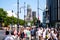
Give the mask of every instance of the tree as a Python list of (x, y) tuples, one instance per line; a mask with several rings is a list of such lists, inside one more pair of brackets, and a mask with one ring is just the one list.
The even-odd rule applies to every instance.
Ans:
[(1, 27), (3, 22), (4, 24), (4, 21), (7, 16), (7, 12), (5, 11), (1, 8), (0, 9), (0, 25)]
[(31, 25), (35, 25), (35, 24), (38, 19), (35, 17), (34, 16), (33, 21), (30, 21)]
[[(21, 25), (25, 25), (23, 24), (28, 23), (26, 22), (24, 23), (24, 20), (20, 19), (17, 18), (13, 16), (9, 17), (7, 15), (8, 13), (1, 8), (0, 9), (0, 26), (1, 24), (1, 27), (4, 22), (4, 26), (7, 27), (8, 27), (8, 25), (12, 24), (13, 25), (18, 23), (17, 21), (20, 20), (19, 21), (20, 26)], [(19, 20), (17, 20), (17, 19), (18, 19)]]
[(19, 21), (19, 26), (20, 25), (24, 25), (24, 23), (25, 25), (24, 20), (20, 19), (16, 20), (18, 19), (13, 16), (9, 17), (6, 17), (5, 22), (4, 20), (5, 26), (7, 26), (11, 24), (13, 25), (18, 23), (17, 21)]
[(24, 20), (20, 19), (19, 18), (19, 23), (20, 25), (24, 25)]

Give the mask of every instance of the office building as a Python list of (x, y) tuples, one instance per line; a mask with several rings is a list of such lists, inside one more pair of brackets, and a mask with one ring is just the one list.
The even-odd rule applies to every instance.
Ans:
[(47, 0), (47, 2), (46, 6), (48, 9), (48, 13), (50, 17), (49, 21), (50, 21), (51, 26), (56, 26), (56, 28), (59, 24), (60, 26), (60, 0)]
[(32, 10), (30, 6), (28, 4), (27, 7), (27, 19), (28, 21), (32, 21)]
[(32, 15), (33, 21), (35, 17), (36, 19), (36, 11), (32, 11)]
[(43, 26), (46, 27), (46, 11), (44, 9), (43, 16)]

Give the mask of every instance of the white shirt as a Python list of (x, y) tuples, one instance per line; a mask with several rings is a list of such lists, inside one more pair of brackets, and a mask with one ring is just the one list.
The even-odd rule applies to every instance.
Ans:
[(43, 31), (39, 29), (37, 32), (39, 37), (40, 35), (41, 37), (42, 32)]
[(12, 38), (9, 34), (4, 40), (14, 40), (13, 37)]
[(57, 34), (53, 33), (52, 35), (54, 39), (57, 39)]
[(51, 33), (53, 34), (54, 32), (52, 29)]
[(46, 34), (46, 29), (43, 33), (43, 38), (45, 38)]
[(27, 31), (29, 31), (25, 29), (24, 31), (25, 35)]
[(48, 33), (48, 39), (52, 38), (51, 37), (51, 33)]

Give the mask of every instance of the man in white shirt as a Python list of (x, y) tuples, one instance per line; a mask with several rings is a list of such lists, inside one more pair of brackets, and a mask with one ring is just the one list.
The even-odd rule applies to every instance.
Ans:
[(7, 40), (14, 40), (11, 36), (8, 36), (4, 39)]
[(42, 34), (42, 31), (39, 27), (37, 32), (36, 32), (38, 39), (39, 40), (41, 38)]
[(43, 39), (45, 39), (46, 35), (46, 30), (44, 28), (43, 33)]
[(9, 31), (6, 31), (6, 38), (5, 36), (4, 40), (14, 40), (12, 36), (10, 34), (9, 36)]

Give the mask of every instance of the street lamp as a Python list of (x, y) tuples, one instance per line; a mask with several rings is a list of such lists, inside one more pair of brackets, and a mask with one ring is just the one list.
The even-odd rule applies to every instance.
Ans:
[[(10, 26), (10, 30), (12, 30), (13, 26), (13, 18), (12, 19), (12, 22)], [(12, 11), (12, 17), (13, 17), (13, 11), (12, 9), (11, 13)]]
[[(13, 26), (13, 17), (12, 19), (12, 28)], [(13, 16), (13, 9), (12, 11), (12, 18)]]
[(37, 0), (37, 7), (38, 17), (38, 21), (39, 19), (39, 0)]
[(19, 0), (17, 0), (17, 33), (19, 30)]
[[(24, 24), (25, 22), (25, 5), (26, 3), (24, 1)], [(25, 28), (25, 23), (24, 26)]]
[[(38, 18), (39, 21), (39, 10), (43, 11), (45, 10), (40, 9), (39, 6), (39, 0), (37, 0), (37, 6)], [(45, 15), (47, 16), (46, 22), (48, 28), (49, 20), (49, 15)], [(48, 8), (46, 8), (45, 12), (46, 10), (46, 14), (48, 14)], [(46, 0), (46, 1), (47, 1), (48, 0)]]
[[(37, 7), (38, 19), (39, 21), (39, 0), (37, 0)], [(38, 25), (39, 27), (39, 22)]]
[[(38, 14), (38, 18), (37, 22), (39, 19), (39, 10), (43, 11), (45, 10), (40, 9), (39, 6), (39, 0), (37, 0), (37, 10)], [(38, 22), (38, 27), (40, 25)]]

